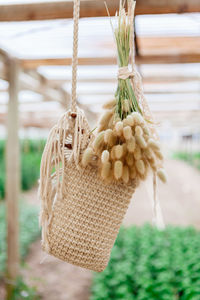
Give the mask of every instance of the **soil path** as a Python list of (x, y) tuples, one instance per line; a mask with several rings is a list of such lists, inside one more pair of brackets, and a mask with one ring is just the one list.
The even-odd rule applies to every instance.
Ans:
[[(168, 175), (168, 183), (164, 184), (158, 181), (158, 196), (165, 224), (170, 224), (184, 226), (192, 225), (199, 229), (200, 229), (200, 218), (199, 214), (200, 208), (200, 172), (192, 166), (181, 161), (173, 160), (167, 160), (165, 163), (166, 170)], [(125, 225), (129, 225), (134, 224), (141, 225), (147, 222), (152, 222), (152, 206), (144, 183), (136, 190), (135, 196), (134, 195), (124, 220)]]
[(53, 257), (47, 255), (41, 250), (40, 241), (36, 241), (36, 242), (32, 244), (29, 254), (26, 260), (27, 266), (22, 272), (28, 283), (33, 286), (36, 286), (39, 294), (43, 300), (88, 300), (89, 298), (90, 289), (92, 276), (92, 272), (69, 264), (61, 261)]
[[(28, 266), (23, 272), (29, 282), (37, 286), (37, 288), (43, 300), (85, 300), (89, 299), (89, 292), (92, 276), (92, 272), (64, 263), (51, 257), (47, 257), (43, 264), (39, 264), (45, 255), (41, 250), (39, 240), (32, 245), (26, 261)], [(166, 168), (169, 178), (168, 185), (159, 184), (158, 189), (158, 193), (165, 223), (184, 226), (189, 225), (193, 225), (200, 230), (200, 219), (199, 215), (200, 207), (200, 195), (199, 191), (200, 185), (200, 172), (181, 161), (169, 160), (166, 163)], [(135, 224), (140, 225), (152, 221), (152, 213), (151, 204), (146, 190), (142, 184), (136, 192), (132, 200), (124, 221), (125, 225)], [(23, 196), (31, 203), (37, 203), (36, 189), (29, 193)]]

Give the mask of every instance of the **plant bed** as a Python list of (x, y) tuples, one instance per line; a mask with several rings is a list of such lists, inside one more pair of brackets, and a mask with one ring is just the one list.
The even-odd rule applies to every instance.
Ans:
[[(25, 139), (27, 140), (21, 140), (20, 142), (21, 158), (20, 156), (21, 164), (21, 186), (22, 190), (28, 190), (35, 185), (39, 177), (40, 168), (40, 164), (42, 153), (44, 148), (45, 142), (44, 140), (29, 140)], [(0, 143), (0, 199), (3, 199), (5, 196), (5, 182), (6, 178), (5, 165), (5, 141), (1, 140)]]
[[(20, 215), (19, 219), (20, 225), (20, 254), (23, 259), (26, 255), (28, 251), (30, 244), (38, 237), (39, 237), (40, 232), (38, 224), (38, 207), (32, 205), (28, 205), (24, 203), (22, 203), (21, 202), (19, 211)], [(5, 269), (6, 257), (6, 231), (5, 214), (6, 216), (5, 206), (3, 202), (1, 205), (0, 203), (0, 277), (2, 277), (4, 273)]]
[(91, 291), (91, 300), (119, 299), (130, 300), (136, 299), (141, 300), (171, 300), (175, 299), (190, 300), (200, 300), (200, 233), (193, 228), (189, 227), (188, 228), (168, 227), (162, 231), (147, 225), (140, 228), (135, 227), (125, 228), (121, 229), (112, 252), (109, 264), (105, 271), (99, 274), (95, 274)]

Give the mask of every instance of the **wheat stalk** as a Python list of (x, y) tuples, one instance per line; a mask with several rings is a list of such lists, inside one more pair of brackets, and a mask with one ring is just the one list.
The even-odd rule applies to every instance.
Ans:
[[(133, 24), (130, 16), (134, 17), (133, 16), (133, 12), (130, 11), (130, 9), (134, 9), (133, 0), (129, 0), (128, 11), (126, 14), (125, 6), (125, 2), (120, 1), (119, 15), (116, 14), (117, 21), (117, 25), (116, 29), (113, 29), (116, 45), (117, 46), (118, 62), (119, 68), (126, 67), (129, 65), (129, 61), (131, 49), (130, 47), (131, 43), (131, 39), (133, 38), (132, 33), (132, 28)], [(117, 101), (116, 109), (116, 113), (122, 120), (128, 116), (132, 112), (138, 112), (142, 114), (140, 107), (134, 93), (133, 87), (131, 83), (131, 78), (124, 79), (118, 79), (118, 85), (117, 90), (115, 94), (115, 97)], [(128, 102), (128, 108), (126, 107)], [(113, 28), (113, 24), (112, 27)]]

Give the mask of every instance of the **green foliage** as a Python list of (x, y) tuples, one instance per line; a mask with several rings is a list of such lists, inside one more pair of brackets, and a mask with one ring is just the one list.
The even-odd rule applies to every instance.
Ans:
[[(30, 243), (32, 242), (39, 236), (38, 213), (38, 209), (37, 207), (32, 205), (28, 205), (24, 203), (22, 203), (21, 202), (19, 211), (20, 213), (20, 254), (22, 258), (26, 256)], [(5, 206), (2, 202), (2, 204), (0, 204), (0, 278), (5, 269), (6, 255), (6, 234), (5, 215), (6, 211), (5, 210)]]
[(41, 158), (41, 153), (36, 153), (27, 153), (22, 155), (21, 160), (21, 181), (22, 189), (25, 190), (29, 190), (37, 181), (39, 177), (40, 164)]
[(3, 160), (1, 160), (1, 155), (0, 157), (0, 200), (4, 198), (5, 194), (5, 165)]
[(5, 142), (2, 140), (0, 140), (0, 198), (1, 200), (4, 196), (5, 192), (5, 160), (4, 162)]
[(26, 284), (20, 276), (16, 281), (15, 286), (13, 293), (12, 300), (24, 300), (22, 299), (31, 300), (38, 300), (41, 298), (38, 295), (35, 287), (31, 287)]
[[(43, 140), (23, 140), (20, 142), (21, 156), (21, 184), (22, 190), (27, 190), (31, 188), (37, 181), (39, 177), (40, 163), (41, 158), (44, 147), (45, 141)], [(0, 141), (0, 199), (4, 198), (5, 194), (5, 141)]]
[(173, 154), (173, 158), (179, 159), (187, 162), (196, 167), (200, 170), (200, 152), (188, 153), (190, 152), (176, 152)]
[(93, 280), (91, 300), (107, 300), (111, 299), (136, 300), (173, 300), (177, 299), (186, 300), (200, 300), (200, 233), (192, 228), (183, 228), (169, 227), (162, 232), (150, 226), (146, 225), (142, 228), (132, 227), (127, 229), (123, 228), (121, 229), (111, 254), (111, 258), (108, 266), (104, 272), (95, 275)]

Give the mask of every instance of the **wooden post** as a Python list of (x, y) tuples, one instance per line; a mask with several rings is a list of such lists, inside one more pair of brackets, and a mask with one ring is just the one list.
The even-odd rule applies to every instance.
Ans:
[(18, 117), (18, 101), (19, 79), (19, 68), (18, 61), (12, 58), (8, 60), (9, 95), (8, 109), (7, 116), (7, 134), (6, 157), (6, 196), (7, 218), (7, 286), (7, 299), (12, 299), (13, 288), (13, 284), (18, 274), (19, 268), (19, 244), (18, 239), (19, 235), (18, 216), (18, 201), (19, 197), (20, 177), (19, 156)]

